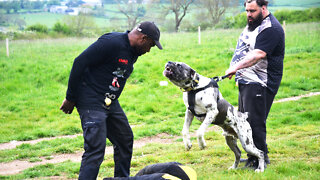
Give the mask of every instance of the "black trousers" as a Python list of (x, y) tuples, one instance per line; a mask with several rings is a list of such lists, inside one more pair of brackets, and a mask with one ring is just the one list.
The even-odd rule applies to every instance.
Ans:
[(114, 177), (128, 177), (130, 174), (130, 167), (132, 155), (133, 141), (133, 133), (129, 124), (127, 118), (120, 105), (118, 101), (114, 101), (110, 106), (110, 110), (103, 110), (99, 111), (95, 110), (82, 109), (78, 108), (78, 110), (80, 117), (83, 131), (84, 143), (84, 149), (85, 151), (82, 157), (81, 165), (79, 175), (79, 180), (95, 180), (98, 174), (100, 166), (104, 158), (106, 143), (106, 138), (108, 138), (113, 145), (114, 151), (114, 161), (115, 165), (114, 170)]
[(266, 120), (268, 116), (269, 112), (275, 96), (272, 92), (265, 87), (257, 84), (239, 84), (239, 97), (238, 101), (239, 105), (239, 111), (244, 112), (248, 112), (249, 114), (248, 121), (251, 126), (252, 130), (252, 134), (254, 143), (256, 147), (264, 152), (266, 157), (268, 150), (266, 140)]

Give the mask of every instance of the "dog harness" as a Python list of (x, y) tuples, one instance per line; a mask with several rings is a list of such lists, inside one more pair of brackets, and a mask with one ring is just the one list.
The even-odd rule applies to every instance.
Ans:
[[(219, 87), (216, 80), (213, 78), (212, 78), (209, 84), (204, 87), (194, 90), (191, 90), (187, 92), (188, 96), (188, 106), (189, 104), (188, 108), (194, 115), (198, 117), (203, 117), (207, 115), (205, 114), (196, 114), (195, 109), (194, 111), (195, 103), (195, 95), (199, 92), (211, 87), (214, 87), (219, 88)], [(219, 100), (218, 98), (217, 100)], [(219, 99), (219, 96), (218, 97)]]

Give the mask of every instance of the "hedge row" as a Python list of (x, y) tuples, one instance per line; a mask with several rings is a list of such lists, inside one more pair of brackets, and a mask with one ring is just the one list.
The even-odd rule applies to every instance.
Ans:
[(320, 21), (320, 8), (312, 8), (303, 11), (301, 10), (286, 10), (276, 11), (274, 14), (277, 19), (281, 22), (285, 21), (289, 23), (309, 22), (316, 22)]
[[(286, 10), (288, 9), (283, 10), (279, 10), (273, 13), (273, 14), (278, 20), (281, 24), (284, 20), (286, 23), (290, 23), (309, 22), (319, 22), (320, 20), (320, 8), (309, 8), (311, 9), (301, 10)], [(217, 28), (242, 28), (246, 26), (247, 22), (246, 16), (246, 12), (242, 12), (244, 13), (239, 14), (236, 16), (229, 17), (219, 23), (216, 27)]]

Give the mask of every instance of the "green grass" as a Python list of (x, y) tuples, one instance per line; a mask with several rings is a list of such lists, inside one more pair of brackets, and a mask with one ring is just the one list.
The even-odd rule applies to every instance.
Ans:
[[(71, 115), (65, 115), (59, 109), (66, 92), (68, 78), (72, 65), (73, 59), (92, 43), (95, 39), (69, 38), (71, 39), (51, 39), (27, 41), (10, 41), (10, 58), (5, 56), (5, 43), (0, 41), (0, 143), (8, 142), (14, 140), (28, 140), (61, 135), (77, 134), (82, 132), (79, 118), (76, 111)], [(189, 152), (185, 152), (181, 139), (171, 145), (162, 145), (152, 144), (135, 151), (132, 166), (132, 175), (146, 165), (157, 162), (178, 161), (189, 165), (198, 171), (199, 179), (210, 179), (214, 177), (221, 179), (315, 179), (319, 176), (319, 142), (320, 98), (317, 96), (294, 102), (278, 103), (273, 105), (268, 121), (268, 143), (270, 150), (272, 164), (265, 173), (261, 174), (241, 170), (231, 171), (225, 170), (232, 164), (233, 158), (232, 152), (228, 149), (220, 132), (211, 132), (206, 135), (208, 146), (206, 150), (200, 151), (194, 139), (194, 148)], [(202, 75), (212, 77), (223, 74), (228, 67), (241, 29), (219, 30), (202, 32), (202, 44), (198, 45), (197, 33), (162, 33), (161, 40), (164, 50), (153, 48), (150, 53), (139, 58), (135, 65), (135, 69), (127, 84), (121, 97), (120, 102), (128, 117), (136, 139), (165, 132), (172, 135), (179, 135), (182, 128), (185, 108), (183, 104), (181, 91), (171, 83), (167, 86), (161, 87), (158, 83), (167, 79), (161, 74), (167, 61), (179, 61), (186, 62)], [(304, 24), (286, 25), (286, 54), (284, 62), (284, 77), (276, 99), (284, 98), (307, 93), (320, 91), (320, 44), (320, 23), (308, 23)], [(61, 139), (46, 141), (33, 145), (22, 144), (13, 150), (0, 150), (0, 162), (8, 162), (18, 159), (32, 162), (39, 161), (41, 157), (49, 157), (54, 154), (71, 153), (82, 150), (83, 138), (76, 138), (71, 140)], [(0, 177), (0, 179), (20, 179), (49, 176), (76, 177), (79, 169), (79, 163), (65, 162), (34, 167), (14, 176)], [(222, 94), (231, 104), (236, 105), (238, 92), (233, 80), (225, 80), (219, 83)], [(108, 155), (101, 168), (100, 177), (112, 176), (113, 170), (112, 156)], [(195, 120), (190, 130), (195, 131), (199, 126), (199, 122)]]
[[(25, 20), (27, 25), (28, 26), (40, 23), (45, 25), (49, 28), (53, 28), (54, 24), (59, 21), (62, 22), (66, 15), (61, 14), (57, 14), (45, 12), (41, 12), (43, 13), (29, 14), (21, 14), (20, 17), (21, 18)], [(94, 20), (97, 25), (101, 28), (106, 27), (108, 27), (109, 19), (100, 17), (94, 17)]]
[(52, 13), (42, 12), (43, 13), (38, 13), (34, 14), (32, 13), (22, 14), (19, 16), (20, 18), (25, 20), (27, 25), (28, 26), (36, 24), (43, 24), (47, 26), (49, 28), (53, 28), (54, 24), (57, 22), (62, 20), (65, 15), (61, 14), (56, 14)]
[[(0, 56), (0, 80), (1, 78), (0, 94), (1, 105), (0, 110), (0, 122), (4, 128), (0, 129), (0, 142), (7, 142), (11, 140), (27, 140), (60, 135), (81, 133), (81, 129), (77, 113), (70, 115), (65, 115), (58, 109), (64, 97), (69, 74), (73, 59), (95, 40), (93, 39), (61, 39), (59, 40), (20, 41), (10, 42), (10, 57)], [(223, 75), (229, 64), (237, 38), (242, 30), (222, 30), (202, 32), (202, 45), (197, 44), (197, 33), (163, 34), (161, 38), (164, 50), (152, 49), (151, 53), (141, 57), (135, 65), (135, 69), (127, 84), (120, 101), (130, 120), (131, 124), (135, 125), (136, 139), (146, 136), (154, 135), (161, 132), (180, 134), (180, 126), (171, 126), (180, 122), (184, 115), (184, 108), (181, 91), (170, 83), (165, 87), (158, 86), (160, 81), (167, 80), (161, 75), (166, 61), (182, 61), (187, 63), (201, 74), (210, 77)], [(319, 91), (320, 84), (319, 79), (319, 23), (309, 24), (289, 25), (287, 29), (286, 51), (284, 76), (281, 87), (276, 99), (288, 97), (306, 93), (310, 91)], [(222, 94), (230, 103), (237, 105), (237, 88), (233, 81), (226, 80), (219, 83)], [(1, 43), (0, 53), (5, 54), (4, 43)], [(154, 127), (155, 122), (161, 124), (161, 128)], [(145, 126), (150, 127), (145, 131)]]
[[(249, 170), (236, 170), (228, 171), (227, 168), (232, 165), (234, 158), (232, 151), (228, 148), (222, 135), (222, 130), (212, 131), (206, 134), (207, 148), (204, 150), (200, 150), (195, 139), (193, 139), (193, 148), (189, 151), (185, 151), (183, 143), (179, 140), (175, 143), (167, 145), (157, 144), (149, 144), (142, 148), (134, 150), (133, 158), (132, 162), (131, 175), (135, 174), (141, 169), (147, 165), (164, 162), (178, 161), (195, 169), (198, 174), (198, 180), (211, 180), (213, 176), (216, 179), (310, 179), (317, 179), (320, 174), (320, 154), (319, 147), (320, 143), (319, 138), (320, 131), (319, 127), (320, 123), (320, 96), (301, 99), (295, 102), (287, 102), (274, 104), (268, 120), (268, 133), (267, 140), (270, 153), (271, 164), (264, 173), (255, 173)], [(3, 178), (13, 179), (30, 178), (48, 176), (60, 176), (72, 178), (76, 178), (79, 168), (79, 163), (74, 163), (67, 161), (63, 163), (42, 165), (25, 170), (20, 174)], [(101, 166), (99, 176), (100, 178), (113, 176), (113, 155), (107, 155)], [(305, 116), (305, 112), (302, 108), (306, 108), (308, 113), (312, 116)], [(241, 147), (244, 158), (246, 153)], [(291, 120), (287, 123), (288, 115)], [(301, 107), (300, 109), (291, 107)], [(242, 163), (239, 168), (243, 167)], [(39, 147), (42, 145), (34, 145)]]

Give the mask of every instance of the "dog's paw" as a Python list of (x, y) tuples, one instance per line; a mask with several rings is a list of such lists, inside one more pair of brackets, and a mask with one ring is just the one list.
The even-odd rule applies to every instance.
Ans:
[(204, 145), (199, 145), (200, 150), (202, 150), (206, 148), (206, 147), (205, 143)]
[(201, 150), (205, 149), (206, 145), (206, 143), (203, 137), (198, 137), (197, 141), (198, 140), (199, 149), (200, 148)]
[(190, 140), (191, 139), (186, 139), (188, 138), (184, 139), (183, 138), (183, 143), (184, 141), (185, 148), (187, 151), (191, 149), (192, 148), (192, 144)]
[(199, 144), (199, 148), (202, 150), (206, 148), (206, 144), (205, 141), (200, 141)]
[(234, 163), (232, 166), (227, 169), (230, 170), (237, 169), (237, 167)]
[(185, 144), (185, 148), (188, 152), (192, 147), (192, 143), (188, 143), (190, 144)]
[(255, 171), (255, 172), (260, 173), (260, 172), (264, 172), (264, 169), (259, 169), (258, 167)]

